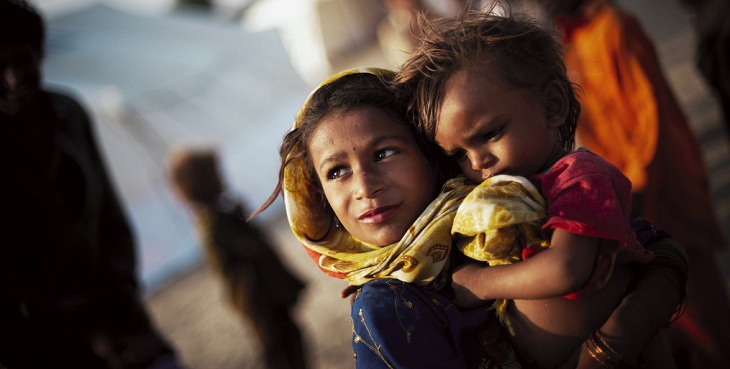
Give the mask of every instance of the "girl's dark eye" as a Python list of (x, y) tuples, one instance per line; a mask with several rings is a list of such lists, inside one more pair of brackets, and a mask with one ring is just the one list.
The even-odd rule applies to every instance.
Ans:
[(380, 161), (397, 153), (399, 151), (396, 149), (389, 148), (391, 149), (385, 149), (377, 151), (375, 155), (375, 160), (376, 162)]
[(348, 173), (349, 173), (349, 171), (346, 167), (342, 166), (337, 166), (327, 171), (327, 175), (326, 176), (328, 180), (332, 180), (340, 178)]

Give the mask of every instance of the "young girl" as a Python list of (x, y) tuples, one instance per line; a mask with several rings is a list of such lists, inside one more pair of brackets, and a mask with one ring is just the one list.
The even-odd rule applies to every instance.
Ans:
[[(631, 183), (614, 166), (586, 150), (573, 151), (575, 128), (580, 106), (565, 72), (560, 45), (553, 34), (532, 21), (469, 12), (459, 19), (432, 26), (421, 46), (406, 63), (397, 79), (407, 96), (411, 96), (410, 109), (425, 133), (435, 140), (444, 152), (455, 159), (467, 177), (477, 183), (501, 175), (523, 176), (530, 179), (544, 196), (547, 206), (547, 219), (542, 228), (550, 248), (533, 248), (534, 254), (526, 252), (524, 261), (500, 266), (467, 265), (453, 273), (453, 285), (458, 301), (465, 306), (474, 306), (492, 299), (513, 299), (506, 309), (518, 355), (539, 367), (553, 367), (563, 361), (588, 337), (588, 352), (602, 364), (615, 365), (622, 359), (621, 353), (607, 344), (610, 340), (597, 329), (624, 295), (632, 276), (628, 263), (641, 264), (649, 262), (653, 255), (641, 247), (629, 225)], [(652, 362), (657, 367), (671, 367), (673, 362)], [(653, 355), (658, 360), (668, 355)]]
[(279, 186), (270, 200), (283, 190), (288, 218), (293, 232), (322, 270), (335, 277), (347, 279), (351, 286), (361, 287), (352, 307), (353, 331), (353, 346), (357, 368), (473, 368), (490, 360), (479, 345), (475, 328), (483, 326), (489, 317), (485, 309), (462, 312), (453, 305), (448, 282), (451, 242), (450, 228), (456, 209), (469, 190), (463, 183), (463, 178), (450, 181), (450, 185), (440, 192), (439, 164), (424, 153), (436, 148), (417, 138), (415, 126), (404, 121), (405, 107), (387, 87), (385, 80), (392, 78), (393, 72), (375, 69), (357, 69), (346, 71), (327, 80), (312, 93), (297, 117), (294, 128), (286, 135), (280, 152), (283, 162)]
[[(465, 186), (463, 177), (448, 181), (439, 192), (442, 174), (450, 174), (428, 142), (422, 141), (412, 125), (404, 119), (405, 107), (387, 87), (392, 72), (374, 69), (357, 69), (344, 72), (326, 81), (313, 92), (298, 115), (294, 127), (286, 136), (280, 152), (283, 161), (278, 186), (268, 201), (257, 212), (262, 211), (283, 191), (291, 229), (323, 271), (333, 276), (346, 279), (360, 290), (352, 307), (353, 329), (353, 346), (357, 368), (471, 368), (489, 365), (516, 366), (510, 350), (500, 338), (500, 330), (483, 329), (495, 321), (485, 307), (465, 312), (455, 307), (447, 278), (452, 266), (450, 224), (457, 207), (472, 186)], [(666, 297), (673, 296), (670, 300), (642, 300), (643, 291), (628, 304), (622, 304), (608, 323), (629, 330), (634, 327), (651, 335), (665, 322), (680, 297), (670, 287)], [(636, 324), (626, 319), (636, 310), (652, 309), (657, 314)], [(661, 277), (645, 280), (637, 287), (660, 288), (666, 282)]]

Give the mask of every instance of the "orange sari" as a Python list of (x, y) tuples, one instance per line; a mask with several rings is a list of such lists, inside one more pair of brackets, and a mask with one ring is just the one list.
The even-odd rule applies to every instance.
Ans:
[(644, 196), (643, 216), (665, 230), (685, 246), (689, 255), (690, 274), (688, 290), (688, 308), (683, 318), (673, 325), (671, 337), (673, 347), (681, 346), (688, 351), (693, 367), (716, 367), (730, 362), (727, 350), (730, 345), (730, 301), (727, 286), (715, 258), (715, 251), (726, 246), (711, 199), (707, 175), (700, 149), (686, 117), (664, 76), (653, 44), (634, 17), (606, 3), (598, 6), (592, 16), (569, 24), (565, 23), (566, 63), (570, 78), (583, 88), (580, 96), (583, 109), (576, 136), (581, 144), (619, 167), (632, 182), (634, 192)]

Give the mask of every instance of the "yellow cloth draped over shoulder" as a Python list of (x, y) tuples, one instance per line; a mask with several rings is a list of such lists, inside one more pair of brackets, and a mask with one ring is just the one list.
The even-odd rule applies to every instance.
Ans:
[(548, 248), (548, 244), (541, 232), (541, 227), (546, 221), (546, 202), (536, 187), (527, 178), (507, 175), (499, 175), (487, 179), (478, 186), (465, 198), (456, 215), (452, 229), (452, 233), (456, 239), (457, 247), (467, 256), (473, 259), (487, 262), (491, 265), (510, 264), (522, 260), (522, 251), (526, 246), (537, 245)]
[[(323, 206), (321, 191), (309, 176), (308, 164), (300, 157), (289, 156), (290, 160), (284, 171), (283, 191), (288, 220), (294, 234), (322, 270), (332, 276), (346, 279), (352, 286), (359, 286), (370, 280), (380, 278), (393, 278), (423, 286), (446, 280), (438, 277), (446, 270), (452, 246), (452, 225), (457, 217), (458, 233), (472, 237), (473, 242), (464, 242), (466, 255), (479, 260), (502, 259), (506, 262), (519, 260), (524, 239), (532, 239), (539, 234), (540, 220), (544, 220), (545, 206), (539, 193), (529, 181), (516, 177), (498, 176), (486, 181), (475, 189), (462, 175), (447, 181), (435, 200), (425, 209), (399, 242), (383, 246), (370, 244), (359, 240), (341, 227), (335, 227), (334, 215)], [(373, 74), (382, 78), (392, 78), (394, 72), (373, 68), (357, 68), (342, 72), (326, 80), (312, 92), (297, 116), (293, 129), (297, 128), (311, 97), (318, 89), (345, 76), (361, 73)], [(474, 227), (484, 227), (479, 231)]]
[[(537, 188), (526, 178), (506, 175), (499, 175), (487, 179), (474, 189), (464, 200), (455, 217), (452, 232), (456, 246), (460, 250), (467, 256), (473, 259), (486, 262), (490, 265), (501, 265), (514, 263), (523, 260), (522, 251), (527, 246), (545, 248), (549, 247), (549, 243), (541, 233), (541, 227), (547, 220), (545, 201)], [(515, 335), (506, 313), (508, 299), (497, 299), (492, 306), (502, 325), (508, 328), (511, 334)]]

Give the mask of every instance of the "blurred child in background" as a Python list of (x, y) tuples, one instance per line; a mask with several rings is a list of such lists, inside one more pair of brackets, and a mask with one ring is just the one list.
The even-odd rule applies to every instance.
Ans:
[(290, 312), (305, 284), (288, 270), (275, 253), (272, 246), (261, 230), (254, 225), (246, 222), (246, 215), (241, 201), (233, 197), (226, 190), (220, 170), (218, 156), (213, 149), (179, 149), (171, 155), (169, 168), (172, 185), (179, 198), (192, 212), (197, 222), (200, 238), (208, 260), (223, 279), (230, 301), (237, 311), (252, 327), (261, 344), (267, 369), (295, 369), (308, 368), (300, 330)]

